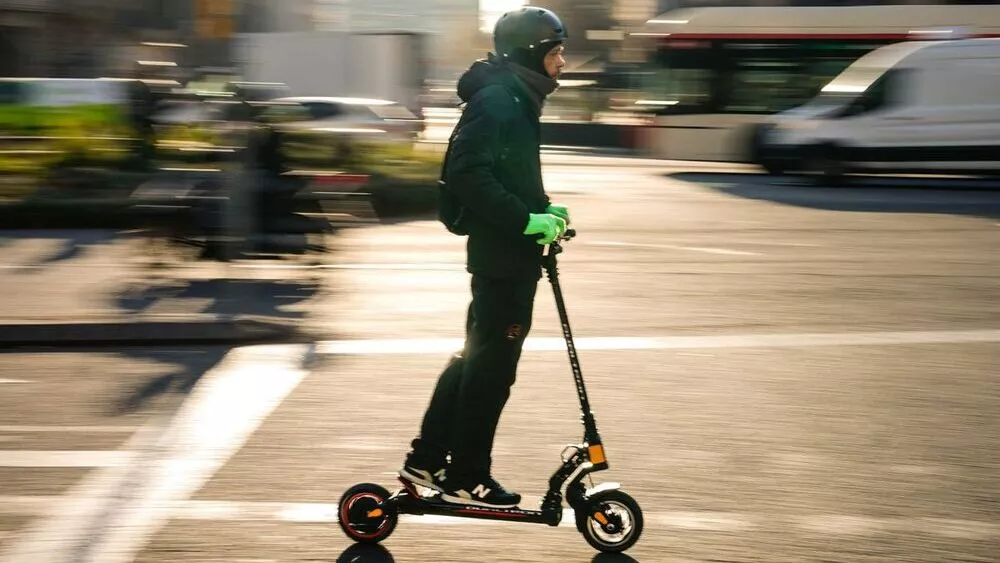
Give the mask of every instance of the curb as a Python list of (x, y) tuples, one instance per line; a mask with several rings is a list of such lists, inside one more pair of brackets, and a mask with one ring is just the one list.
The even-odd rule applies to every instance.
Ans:
[(680, 160), (659, 159), (639, 154), (622, 154), (591, 152), (565, 151), (542, 151), (541, 158), (543, 165), (573, 166), (586, 167), (590, 166), (607, 167), (625, 166), (623, 167), (666, 169), (682, 172), (713, 170), (721, 170), (752, 173), (758, 172), (759, 168), (752, 164), (740, 162)]
[(239, 344), (288, 341), (297, 335), (296, 329), (290, 325), (271, 322), (244, 320), (225, 321), (211, 320), (207, 321), (133, 321), (109, 322), (0, 324), (0, 348), (43, 346), (47, 347), (134, 346), (232, 344)]

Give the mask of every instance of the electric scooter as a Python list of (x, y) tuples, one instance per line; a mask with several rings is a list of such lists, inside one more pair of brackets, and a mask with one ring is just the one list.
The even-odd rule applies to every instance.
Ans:
[(516, 508), (491, 508), (453, 503), (442, 500), (439, 492), (422, 488), (400, 476), (401, 488), (393, 494), (379, 484), (365, 483), (354, 485), (342, 495), (338, 505), (338, 523), (347, 536), (358, 543), (377, 543), (389, 537), (396, 527), (400, 515), (434, 515), (543, 524), (556, 527), (563, 521), (563, 499), (573, 509), (576, 528), (593, 548), (606, 553), (616, 553), (626, 551), (637, 542), (643, 529), (643, 517), (639, 504), (616, 483), (608, 483), (587, 487), (582, 481), (592, 473), (608, 469), (609, 465), (589, 402), (558, 278), (556, 256), (563, 251), (560, 242), (573, 238), (576, 233), (571, 229), (543, 250), (543, 265), (552, 286), (580, 405), (584, 430), (583, 443), (567, 446), (561, 453), (562, 464), (552, 475), (539, 510)]

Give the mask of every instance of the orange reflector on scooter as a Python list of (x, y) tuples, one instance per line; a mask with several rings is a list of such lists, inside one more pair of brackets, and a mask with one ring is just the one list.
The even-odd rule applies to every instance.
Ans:
[(601, 444), (595, 444), (588, 447), (588, 454), (591, 462), (595, 464), (600, 464), (606, 462), (606, 459), (603, 447)]
[(379, 517), (383, 515), (383, 511), (379, 508), (375, 509), (367, 512), (367, 516), (370, 518), (374, 518)]
[(606, 526), (608, 523), (608, 519), (602, 512), (598, 511), (594, 513), (594, 517), (602, 526)]

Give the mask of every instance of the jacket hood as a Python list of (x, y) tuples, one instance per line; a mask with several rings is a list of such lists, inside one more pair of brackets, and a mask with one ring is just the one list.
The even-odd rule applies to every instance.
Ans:
[(457, 94), (462, 101), (466, 103), (478, 92), (486, 87), (494, 84), (503, 83), (509, 71), (501, 65), (494, 54), (490, 53), (488, 58), (475, 61), (471, 66), (459, 79), (457, 86)]
[(504, 62), (491, 52), (488, 59), (476, 61), (459, 79), (457, 87), (457, 94), (463, 103), (468, 103), (475, 94), (490, 85), (501, 84), (514, 88), (526, 95), (530, 101), (530, 105), (536, 116), (540, 116), (546, 97), (558, 87), (558, 82), (551, 78), (514, 62)]

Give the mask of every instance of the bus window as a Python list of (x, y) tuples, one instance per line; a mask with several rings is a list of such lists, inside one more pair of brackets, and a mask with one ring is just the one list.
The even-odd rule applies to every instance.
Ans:
[(25, 97), (24, 92), (23, 83), (15, 80), (0, 80), (0, 104), (13, 104), (20, 103)]
[(676, 69), (664, 69), (657, 78), (659, 82), (658, 87), (660, 99), (672, 102), (682, 106), (699, 106), (705, 104), (710, 96), (710, 71), (706, 69), (678, 68)]
[(710, 110), (713, 97), (713, 81), (718, 72), (713, 69), (715, 58), (709, 44), (702, 42), (691, 48), (664, 48), (655, 52), (647, 68), (639, 77), (639, 85), (642, 95), (639, 103), (647, 109), (653, 110), (657, 113), (679, 113), (704, 112)]
[(643, 105), (654, 108), (692, 109), (694, 108), (705, 109), (710, 102), (712, 89), (711, 85), (712, 73), (709, 69), (689, 68), (657, 68), (641, 76), (640, 87), (644, 99), (640, 100)]
[(723, 112), (734, 113), (768, 114), (796, 107), (809, 98), (810, 82), (797, 62), (764, 59), (739, 60), (737, 69), (732, 75), (728, 102), (723, 107)]

